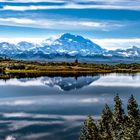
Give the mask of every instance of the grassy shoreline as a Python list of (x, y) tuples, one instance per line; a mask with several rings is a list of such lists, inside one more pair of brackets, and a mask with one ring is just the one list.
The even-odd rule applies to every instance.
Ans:
[(131, 64), (119, 64), (115, 65), (99, 64), (92, 64), (84, 63), (72, 62), (68, 63), (62, 62), (57, 63), (49, 62), (44, 62), (28, 61), (10, 60), (0, 60), (0, 77), (1, 79), (18, 78), (30, 77), (49, 76), (82, 76), (99, 74), (114, 73), (136, 73), (140, 72), (140, 64), (135, 63)]

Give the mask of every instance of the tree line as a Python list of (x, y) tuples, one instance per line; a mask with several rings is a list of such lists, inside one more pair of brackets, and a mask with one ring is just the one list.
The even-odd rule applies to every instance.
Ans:
[(136, 101), (133, 95), (128, 99), (127, 107), (127, 111), (126, 114), (122, 106), (122, 101), (119, 96), (118, 93), (114, 98), (114, 108), (112, 111), (110, 108), (107, 104), (105, 105), (101, 115), (101, 118), (97, 121), (96, 121), (90, 116), (86, 119), (81, 129), (79, 140), (140, 140), (140, 113), (137, 102)]

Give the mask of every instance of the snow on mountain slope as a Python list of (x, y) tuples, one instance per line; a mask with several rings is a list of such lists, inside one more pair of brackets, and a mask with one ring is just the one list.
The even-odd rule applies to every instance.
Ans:
[(1, 42), (0, 45), (0, 54), (10, 56), (14, 55), (18, 53), (18, 49), (17, 49), (16, 45), (8, 43), (9, 42)]
[(81, 58), (90, 57), (90, 58), (98, 56), (109, 57), (128, 57), (140, 57), (140, 48), (138, 47), (133, 46), (133, 47), (128, 49), (106, 50), (102, 48), (98, 45), (94, 43), (88, 39), (83, 38), (82, 36), (69, 34), (70, 33), (66, 33), (56, 39), (52, 38), (47, 39), (43, 41), (39, 44), (36, 44), (24, 41), (20, 42), (17, 44), (13, 44), (6, 42), (1, 42), (0, 45), (0, 55), (2, 56), (6, 56), (14, 58), (27, 59), (51, 59), (57, 57), (68, 58), (72, 57)]
[(86, 39), (81, 36), (72, 35), (68, 33), (67, 33), (63, 35), (59, 38), (60, 39), (55, 40), (52, 45), (55, 47), (57, 47), (56, 51), (59, 53), (66, 53), (70, 55), (74, 55), (78, 54), (82, 56), (92, 55), (97, 54), (101, 54), (103, 50), (101, 47), (87, 39)]
[(120, 57), (118, 56), (123, 57), (140, 57), (140, 48), (138, 47), (133, 46), (132, 48), (124, 49), (119, 49), (107, 51), (107, 54), (110, 54), (110, 56), (116, 56)]

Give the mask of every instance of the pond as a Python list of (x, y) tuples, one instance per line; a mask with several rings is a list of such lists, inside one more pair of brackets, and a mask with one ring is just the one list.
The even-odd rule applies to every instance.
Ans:
[(77, 140), (79, 136), (80, 128), (87, 115), (92, 115), (95, 119), (99, 119), (101, 112), (103, 108), (106, 103), (113, 109), (113, 97), (118, 93), (123, 100), (124, 108), (130, 95), (133, 94), (137, 100), (137, 101), (140, 106), (140, 74), (119, 74), (111, 73), (113, 74), (101, 75), (90, 76), (72, 77), (50, 77), (28, 78), (18, 79), (0, 80), (0, 140), (45, 140), (49, 139), (54, 140)]

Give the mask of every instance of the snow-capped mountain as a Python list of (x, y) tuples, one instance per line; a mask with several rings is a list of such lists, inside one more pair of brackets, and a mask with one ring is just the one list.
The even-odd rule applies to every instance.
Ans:
[(0, 54), (9, 56), (17, 54), (18, 50), (16, 46), (16, 45), (8, 43), (9, 42), (1, 42), (0, 45)]
[(20, 42), (15, 46), (20, 50), (23, 51), (29, 50), (29, 51), (34, 48), (37, 47), (36, 44), (34, 44), (24, 41)]
[(3, 55), (3, 54), (9, 57), (20, 58), (28, 59), (33, 58), (38, 58), (36, 59), (43, 58), (53, 58), (57, 56), (62, 57), (71, 57), (80, 56), (78, 57), (94, 56), (95, 54), (99, 54), (101, 55), (103, 53), (104, 49), (103, 49), (98, 45), (89, 40), (82, 37), (83, 36), (74, 35), (68, 33), (64, 34), (59, 38), (54, 40), (51, 39), (51, 40), (48, 39), (39, 44), (35, 44), (23, 41), (18, 43), (17, 45), (4, 42), (0, 44), (0, 54)]
[(127, 49), (119, 49), (107, 51), (107, 54), (111, 56), (125, 57), (140, 57), (140, 48), (135, 46), (132, 47)]
[(71, 58), (76, 58), (81, 59), (85, 58), (96, 59), (96, 58), (105, 59), (117, 57), (118, 58), (132, 58), (137, 57), (135, 58), (140, 58), (140, 48), (133, 46), (132, 48), (126, 49), (108, 50), (104, 49), (98, 45), (94, 43), (88, 39), (81, 37), (83, 36), (68, 34), (70, 33), (66, 33), (56, 39), (50, 38), (45, 40), (38, 44), (36, 44), (24, 41), (20, 42), (17, 44), (13, 44), (6, 42), (1, 42), (0, 45), (0, 56), (6, 56), (11, 58), (24, 59), (33, 59), (37, 60), (44, 59), (66, 58), (66, 59)]
[(82, 37), (83, 36), (78, 36), (72, 35), (67, 33), (67, 34), (62, 35), (60, 38), (54, 41), (52, 47), (53, 45), (55, 49), (57, 45), (56, 53), (57, 52), (61, 54), (65, 53), (73, 56), (76, 55), (86, 56), (88, 55), (101, 54), (103, 50), (100, 46), (94, 43), (89, 40)]

